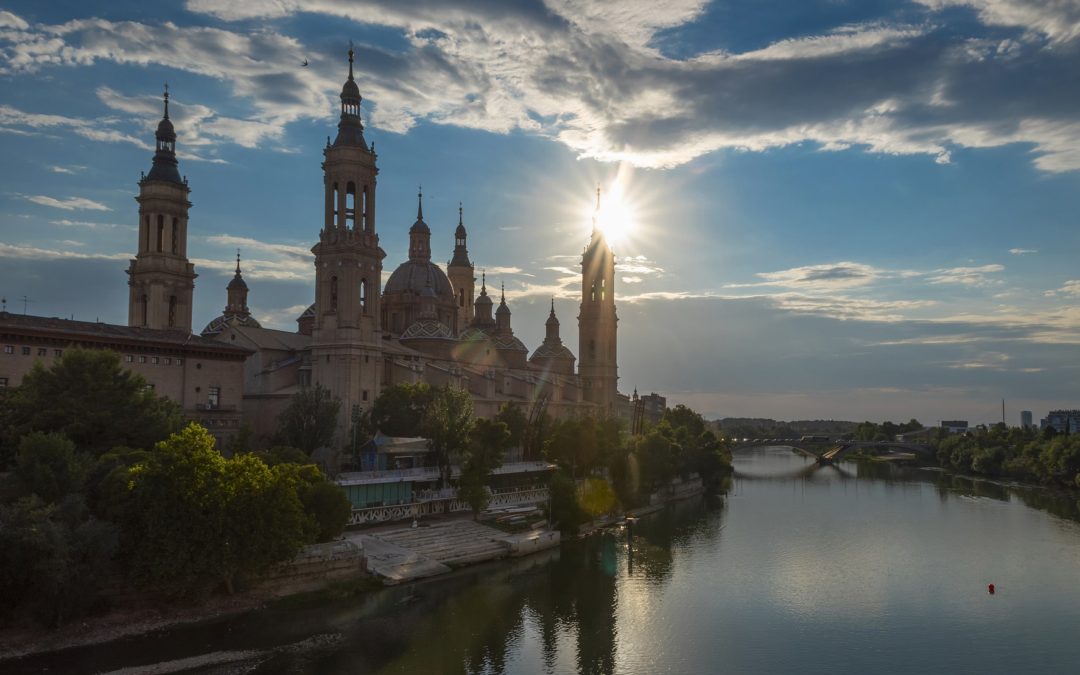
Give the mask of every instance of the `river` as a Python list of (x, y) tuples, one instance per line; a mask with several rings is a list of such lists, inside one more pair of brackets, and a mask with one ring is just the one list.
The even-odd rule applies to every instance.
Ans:
[(546, 554), (462, 570), (450, 576), (311, 607), (266, 609), (103, 645), (38, 656), (2, 665), (5, 672), (73, 672), (310, 673), (661, 674), (1070, 673), (1080, 671), (1080, 520), (1076, 496), (960, 478), (940, 472), (867, 463), (820, 467), (785, 448), (765, 448), (737, 454), (732, 486), (724, 500), (689, 500), (642, 519), (632, 532), (612, 531)]

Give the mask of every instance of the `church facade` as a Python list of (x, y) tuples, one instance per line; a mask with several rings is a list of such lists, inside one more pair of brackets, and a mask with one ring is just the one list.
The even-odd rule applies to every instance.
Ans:
[(344, 443), (354, 419), (371, 408), (380, 391), (393, 384), (425, 382), (433, 386), (452, 386), (470, 392), (477, 416), (492, 417), (504, 403), (517, 403), (528, 412), (564, 417), (582, 414), (629, 416), (629, 398), (618, 394), (615, 258), (601, 230), (595, 227), (582, 256), (582, 294), (578, 322), (580, 353), (577, 357), (563, 344), (553, 301), (542, 343), (531, 352), (514, 333), (510, 308), (501, 288), (497, 304), (483, 274), (478, 278), (468, 250), (468, 235), (460, 207), (450, 260), (445, 270), (432, 260), (431, 230), (424, 218), (422, 194), (417, 197), (417, 218), (408, 231), (408, 255), (382, 284), (385, 251), (381, 248), (377, 204), (378, 156), (366, 140), (360, 114), (361, 96), (353, 75), (353, 53), (349, 51), (349, 72), (340, 95), (340, 117), (336, 138), (323, 149), (324, 211), (313, 248), (315, 287), (313, 302), (298, 319), (295, 332), (263, 328), (248, 310), (249, 289), (238, 253), (235, 274), (227, 286), (225, 309), (196, 335), (192, 333), (195, 271), (186, 254), (190, 188), (177, 167), (175, 130), (169, 116), (167, 91), (151, 169), (139, 179), (137, 251), (127, 270), (129, 297), (127, 326), (0, 313), (0, 386), (17, 386), (34, 361), (59, 359), (65, 347), (77, 346), (112, 349), (121, 353), (124, 365), (142, 374), (153, 388), (179, 402), (189, 418), (204, 423), (223, 441), (246, 425), (261, 436), (275, 433), (279, 416), (300, 389), (318, 384), (327, 388), (342, 402), (338, 433)]
[[(353, 56), (350, 50), (348, 75), (340, 95), (340, 118), (336, 137), (323, 148), (324, 211), (314, 248), (315, 302), (299, 317), (296, 333), (259, 328), (246, 309), (246, 287), (239, 270), (229, 287), (226, 312), (208, 325), (202, 335), (255, 350), (245, 375), (245, 409), (256, 431), (265, 432), (297, 389), (314, 384), (325, 386), (342, 401), (339, 430), (346, 434), (354, 416), (368, 410), (384, 387), (404, 382), (451, 386), (470, 391), (477, 416), (493, 416), (503, 403), (514, 402), (527, 409), (537, 404), (554, 416), (624, 414), (629, 401), (617, 393), (617, 320), (614, 287), (615, 258), (601, 231), (596, 227), (582, 257), (582, 297), (577, 329), (582, 352), (578, 358), (562, 343), (559, 321), (552, 302), (543, 343), (531, 352), (514, 334), (509, 306), (501, 289), (497, 302), (482, 273), (478, 279), (468, 251), (468, 235), (460, 206), (450, 259), (445, 269), (432, 260), (431, 230), (424, 218), (422, 193), (417, 196), (417, 218), (408, 231), (408, 259), (397, 265), (381, 288), (385, 251), (381, 248), (377, 198), (378, 156), (366, 139), (360, 115), (361, 96), (353, 74)], [(233, 297), (242, 283), (245, 297)]]

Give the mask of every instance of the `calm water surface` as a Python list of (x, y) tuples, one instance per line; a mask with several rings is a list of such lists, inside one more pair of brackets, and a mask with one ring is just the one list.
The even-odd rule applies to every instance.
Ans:
[(736, 455), (736, 477), (724, 502), (689, 501), (642, 520), (632, 534), (613, 532), (543, 555), (464, 570), (448, 578), (379, 591), (366, 597), (297, 610), (267, 610), (101, 646), (0, 664), (4, 672), (128, 672), (269, 673), (615, 673), (632, 675), (722, 673), (1080, 673), (1080, 527), (1076, 497), (966, 480), (939, 473), (869, 464), (819, 468), (786, 449), (770, 448)]

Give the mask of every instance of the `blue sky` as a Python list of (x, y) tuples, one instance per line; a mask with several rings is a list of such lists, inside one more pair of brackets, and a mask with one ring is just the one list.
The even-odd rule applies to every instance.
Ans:
[(321, 148), (334, 129), (348, 43), (354, 41), (367, 135), (379, 151), (378, 223), (388, 274), (403, 258), (421, 184), (436, 259), (449, 259), (459, 200), (463, 203), (472, 257), (492, 285), (505, 284), (516, 334), (533, 348), (541, 341), (548, 300), (554, 295), (566, 343), (576, 351), (577, 260), (588, 234), (590, 200), (598, 183), (631, 226), (617, 244), (621, 389), (662, 392), (711, 415), (993, 421), (1004, 397), (1014, 424), (1020, 411), (1080, 406), (1080, 231), (1077, 213), (1080, 169), (1080, 0), (751, 1), (600, 2), (595, 0), (499, 1), (194, 0), (152, 3), (0, 0), (0, 291), (14, 312), (28, 295), (33, 314), (126, 322), (126, 268), (135, 246), (136, 182), (149, 165), (163, 82), (169, 82), (182, 166), (193, 190), (189, 250), (197, 268), (195, 321), (200, 327), (221, 312), (235, 248), (242, 248), (252, 310), (264, 325), (287, 329), (312, 296), (311, 248), (322, 221)]

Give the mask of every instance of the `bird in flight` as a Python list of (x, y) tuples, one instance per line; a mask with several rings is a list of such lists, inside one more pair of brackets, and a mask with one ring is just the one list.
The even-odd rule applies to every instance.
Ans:
[(310, 62), (306, 59), (304, 59), (301, 65), (303, 67), (308, 67), (309, 63)]

